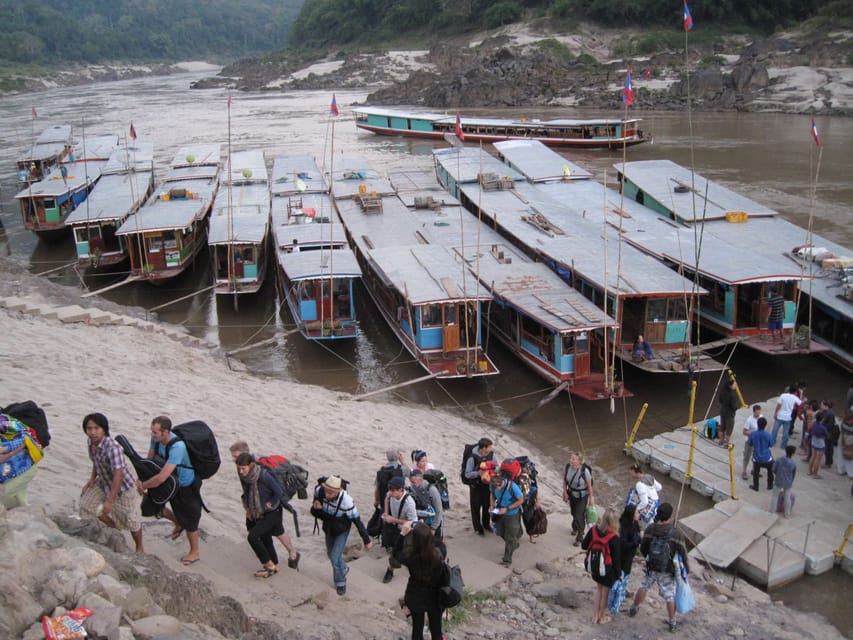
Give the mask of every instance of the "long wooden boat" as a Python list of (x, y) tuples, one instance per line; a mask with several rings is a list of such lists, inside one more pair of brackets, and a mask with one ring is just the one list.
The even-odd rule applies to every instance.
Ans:
[[(490, 333), (536, 374), (555, 386), (565, 383), (571, 393), (588, 400), (610, 398), (606, 370), (600, 347), (615, 328), (617, 323), (543, 264), (534, 261), (499, 235), (496, 231), (460, 209), (460, 202), (438, 186), (434, 172), (401, 170), (391, 172), (390, 178), (400, 198), (422, 223), (421, 229), (432, 244), (439, 244), (451, 250), (457, 261), (468, 269), (475, 286), (482, 287), (494, 297), (488, 311)], [(630, 396), (628, 392), (620, 387), (618, 395)]]
[(309, 340), (351, 339), (359, 335), (355, 304), (356, 284), (361, 276), (361, 269), (349, 245), (321, 172), (312, 157), (305, 155), (275, 157), (272, 175), (272, 225), (277, 265), (278, 287), (302, 336)]
[(72, 152), (59, 167), (40, 181), (31, 183), (14, 197), (19, 203), (24, 227), (29, 230), (48, 240), (64, 236), (68, 230), (66, 223), (68, 216), (85, 200), (100, 177), (101, 171), (118, 143), (118, 137), (114, 135), (102, 135), (85, 138), (73, 148)]
[(33, 182), (37, 182), (44, 179), (57, 164), (68, 156), (73, 144), (72, 139), (72, 125), (50, 125), (36, 137), (31, 147), (16, 162), (18, 184), (22, 188)]
[(154, 182), (153, 159), (153, 144), (145, 142), (134, 142), (129, 146), (116, 147), (101, 171), (101, 177), (85, 202), (68, 216), (65, 224), (72, 228), (79, 266), (97, 269), (109, 269), (126, 262), (129, 256), (126, 239), (115, 234), (124, 221), (141, 207), (152, 193)]
[[(628, 241), (669, 265), (699, 279), (712, 294), (700, 308), (702, 323), (723, 335), (740, 337), (744, 345), (772, 355), (790, 355), (800, 353), (825, 353), (850, 370), (853, 365), (851, 346), (853, 301), (843, 293), (845, 278), (853, 274), (853, 251), (807, 231), (785, 220), (775, 211), (668, 160), (658, 160), (615, 165), (622, 181), (626, 201), (643, 204), (641, 208), (654, 221), (641, 224), (640, 218), (630, 222), (625, 236)], [(784, 332), (788, 338), (779, 343), (773, 342), (767, 325), (769, 316), (768, 298), (773, 288), (785, 298)], [(813, 250), (798, 251), (810, 244)]]
[[(496, 142), (504, 140), (521, 139), (537, 140), (549, 146), (592, 149), (617, 149), (646, 142), (648, 138), (639, 127), (639, 119), (600, 118), (596, 119), (558, 119), (550, 120), (526, 119), (514, 120), (509, 118), (460, 117), (460, 123), (465, 141), (480, 142)], [(430, 139), (444, 139), (445, 135), (454, 134), (456, 127), (456, 115), (408, 111), (401, 109), (365, 106), (352, 108), (357, 128), (383, 135), (399, 135)]]
[(232, 153), (225, 166), (226, 183), (218, 190), (212, 209), (208, 239), (214, 282), (214, 292), (218, 295), (256, 293), (262, 286), (267, 272), (269, 257), (269, 236), (270, 196), (268, 174), (264, 153), (260, 149)]
[[(688, 315), (688, 302), (707, 292), (629, 245), (621, 245), (617, 230), (594, 222), (573, 207), (566, 197), (551, 197), (537, 184), (526, 181), (522, 174), (484, 152), (471, 148), (441, 150), (434, 152), (438, 180), (468, 208), (532, 258), (543, 262), (595, 304), (617, 319), (618, 326), (607, 349), (622, 360), (653, 373), (720, 369), (722, 365), (690, 345), (692, 323)], [(631, 356), (633, 342), (640, 334), (655, 347), (656, 357), (650, 361), (635, 364)], [(604, 199), (603, 192), (596, 205), (600, 209)], [(520, 157), (514, 161), (523, 167), (525, 161)], [(590, 181), (578, 180), (566, 183), (581, 184)]]
[(167, 281), (181, 274), (194, 260), (199, 251), (206, 246), (209, 224), (209, 215), (218, 186), (220, 169), (220, 144), (198, 144), (180, 149), (161, 183), (143, 206), (117, 230), (117, 236), (125, 236), (130, 253), (130, 277), (157, 284)]
[(484, 289), (478, 292), (468, 273), (447, 248), (426, 242), (421, 231), (422, 223), (397, 197), (392, 186), (362, 159), (355, 157), (336, 158), (333, 179), (330, 183), (336, 206), (362, 270), (364, 284), (389, 327), (421, 366), (435, 378), (465, 378), (497, 374), (498, 370), (483, 348), (484, 307), (492, 297)]

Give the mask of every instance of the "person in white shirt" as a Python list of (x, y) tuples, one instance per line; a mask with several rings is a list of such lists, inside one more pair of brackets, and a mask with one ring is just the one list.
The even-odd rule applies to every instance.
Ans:
[(761, 406), (757, 404), (752, 407), (752, 414), (746, 420), (743, 427), (742, 432), (745, 437), (746, 441), (744, 445), (742, 473), (742, 479), (748, 480), (747, 467), (752, 457), (753, 447), (749, 443), (749, 435), (758, 429), (758, 418), (762, 417)]
[(793, 420), (793, 416), (795, 411), (805, 399), (799, 397), (795, 394), (798, 390), (796, 385), (791, 385), (786, 392), (782, 393), (779, 398), (774, 415), (774, 423), (772, 433), (774, 447), (776, 444), (777, 438), (780, 427), (782, 427), (782, 433), (781, 448), (784, 450), (787, 446)]

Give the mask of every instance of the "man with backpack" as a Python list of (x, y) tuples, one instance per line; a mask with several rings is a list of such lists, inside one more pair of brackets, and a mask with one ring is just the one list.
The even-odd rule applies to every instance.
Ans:
[(635, 596), (634, 601), (629, 611), (631, 618), (637, 614), (639, 606), (644, 600), (649, 589), (657, 583), (661, 597), (665, 600), (668, 616), (668, 624), (670, 631), (674, 632), (677, 626), (675, 601), (676, 591), (675, 563), (676, 555), (688, 573), (689, 569), (686, 549), (682, 535), (672, 524), (673, 506), (665, 501), (659, 507), (653, 524), (646, 528), (640, 547), (642, 553), (646, 560), (645, 571), (641, 585)]
[[(169, 501), (171, 509), (165, 507), (158, 513), (150, 514), (164, 517), (171, 521), (175, 527), (171, 534), (171, 539), (176, 539), (185, 530), (190, 547), (189, 552), (181, 558), (181, 562), (185, 567), (199, 561), (199, 538), (198, 527), (201, 515), (202, 505), (200, 490), (200, 482), (193, 469), (185, 443), (172, 433), (172, 422), (167, 416), (159, 416), (153, 419), (150, 429), (151, 437), (147, 458), (152, 459), (158, 457), (164, 461), (160, 473), (146, 480), (137, 482), (137, 490), (142, 495), (149, 489), (157, 487), (168, 479), (173, 473), (177, 472), (178, 489)], [(145, 513), (145, 499), (143, 499), (143, 513)]]
[(489, 509), (491, 496), (490, 491), (490, 474), (482, 466), (487, 463), (491, 463), (490, 469), (495, 470), (494, 460), (493, 443), (491, 439), (483, 437), (474, 445), (466, 445), (463, 457), (462, 481), (469, 486), (470, 509), (473, 527), (476, 533), (482, 536), (492, 531)]
[(402, 543), (401, 529), (403, 524), (417, 522), (418, 518), (414, 498), (405, 491), (405, 483), (403, 477), (395, 476), (390, 479), (382, 517), (383, 523), (382, 543), (390, 552), (389, 565), (384, 575), (382, 582), (387, 583), (393, 579), (394, 568), (399, 568), (399, 564), (394, 559), (394, 552), (399, 550)]
[(402, 451), (396, 448), (389, 448), (386, 452), (387, 462), (377, 471), (375, 483), (374, 496), (374, 506), (381, 509), (384, 507), (388, 488), (388, 484), (392, 477), (397, 477), (404, 478), (408, 473), (408, 468), (404, 466), (403, 461), (404, 459)]
[[(418, 512), (418, 519), (424, 521), (430, 528), (438, 542), (443, 541), (443, 525), (444, 513), (441, 495), (437, 487), (426, 480), (423, 473), (420, 469), (415, 468), (410, 471), (410, 492), (414, 499), (416, 508)], [(432, 515), (427, 516), (420, 513), (432, 511)]]

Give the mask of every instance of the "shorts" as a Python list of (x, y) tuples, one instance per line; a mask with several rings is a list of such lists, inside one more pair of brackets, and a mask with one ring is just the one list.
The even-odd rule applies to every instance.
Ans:
[(734, 425), (735, 415), (727, 416), (720, 415), (720, 430), (726, 437), (730, 436), (733, 431)]
[(771, 332), (774, 331), (781, 331), (783, 327), (783, 320), (768, 320), (768, 328)]
[(186, 487), (179, 487), (174, 496), (170, 499), (169, 503), (176, 519), (181, 526), (188, 532), (193, 532), (197, 531), (201, 516), (202, 506), (202, 501), (200, 493), (200, 482)]
[(753, 446), (749, 444), (745, 444), (743, 452), (743, 462), (744, 466), (748, 465), (752, 458)]
[(660, 595), (666, 602), (674, 602), (676, 593), (676, 585), (675, 576), (667, 572), (645, 571), (640, 588), (647, 593), (656, 582), (658, 586)]
[[(116, 529), (134, 532), (141, 530), (140, 509), (140, 498), (135, 489), (129, 489), (119, 495), (109, 516), (116, 525)], [(86, 490), (80, 498), (79, 512), (81, 517), (98, 518), (98, 510), (103, 504), (106, 498), (105, 492), (96, 485)]]

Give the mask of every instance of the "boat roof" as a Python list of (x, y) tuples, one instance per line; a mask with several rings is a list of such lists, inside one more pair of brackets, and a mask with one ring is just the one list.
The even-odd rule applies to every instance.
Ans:
[(200, 165), (214, 165), (219, 166), (221, 163), (221, 145), (217, 143), (202, 143), (181, 147), (174, 157), (170, 164), (172, 168)]
[(71, 212), (66, 220), (66, 225), (83, 225), (113, 220), (122, 220), (140, 205), (147, 196), (149, 186), (153, 178), (153, 172), (150, 170), (102, 176), (92, 191), (84, 202)]
[(225, 170), (221, 180), (224, 186), (230, 181), (232, 185), (255, 184), (268, 184), (269, 179), (264, 152), (259, 149), (242, 151), (234, 151), (225, 163)]
[[(208, 239), (208, 245), (220, 244), (247, 243), (261, 244), (266, 238), (269, 230), (270, 198), (267, 183), (230, 185), (230, 207), (229, 203), (228, 185), (221, 185), (215, 198), (211, 214)], [(235, 167), (240, 167), (235, 161)]]
[(57, 155), (62, 152), (65, 146), (71, 144), (71, 137), (72, 129), (71, 125), (53, 125), (47, 128), (38, 135), (32, 145), (18, 161), (22, 163), (52, 157)]
[[(85, 160), (108, 160), (117, 146), (119, 141), (118, 136), (114, 134), (86, 136), (73, 146), (73, 154), (75, 163)], [(67, 161), (63, 164), (70, 164)]]
[(592, 174), (585, 169), (573, 163), (538, 140), (509, 140), (492, 144), (503, 162), (526, 177), (529, 181), (536, 182), (571, 180), (582, 180), (591, 178)]
[(421, 221), (395, 196), (382, 196), (382, 213), (365, 213), (358, 201), (353, 198), (337, 198), (336, 203), (340, 216), (347, 228), (350, 236), (369, 261), (386, 286), (394, 287), (404, 298), (415, 304), (435, 303), (469, 299), (489, 299), (489, 295), (485, 293), (475, 295), (471, 293), (473, 283), (468, 272), (446, 247), (429, 243), (424, 234)]
[(394, 190), (389, 181), (377, 171), (361, 156), (352, 155), (348, 156), (336, 157), (334, 167), (328, 170), (326, 176), (335, 199), (352, 197), (362, 192), (370, 194), (385, 195), (394, 195)]
[(433, 151), (434, 161), (438, 165), (459, 184), (464, 183), (477, 183), (479, 175), (490, 173), (516, 181), (524, 181), (524, 176), (514, 169), (508, 166), (493, 156), (477, 147), (463, 147), (442, 149)]
[(706, 222), (701, 238), (697, 238), (693, 228), (672, 221), (648, 208), (622, 196), (619, 192), (593, 181), (571, 183), (553, 183), (538, 186), (556, 201), (564, 202), (567, 207), (596, 225), (604, 224), (606, 210), (607, 223), (616, 230), (621, 229), (624, 239), (660, 259), (683, 265), (696, 271), (696, 241), (700, 240), (699, 271), (715, 280), (729, 284), (799, 280), (801, 276), (799, 268), (781, 254), (765, 255), (759, 261), (755, 250), (756, 236), (751, 233), (745, 234), (743, 224), (726, 223), (725, 219)]
[(207, 164), (177, 167), (169, 169), (162, 178), (162, 183), (173, 182), (181, 182), (201, 179), (218, 181), (220, 170), (219, 165)]
[(722, 218), (729, 212), (745, 212), (750, 216), (776, 216), (778, 212), (762, 204), (735, 192), (688, 169), (669, 160), (648, 160), (614, 164), (615, 169), (678, 218), (690, 222)]
[[(321, 222), (324, 218), (340, 223), (330, 196), (326, 193), (306, 193), (297, 194), (287, 197), (272, 197), (271, 213), (273, 233), (277, 233), (280, 228), (286, 233), (282, 240), (287, 241), (287, 229), (297, 226), (308, 226)], [(298, 214), (292, 219), (288, 219), (288, 205), (291, 201), (294, 206), (293, 213)], [(303, 212), (312, 210), (316, 213), (312, 218)], [(301, 201), (301, 207), (295, 206)]]
[[(519, 181), (513, 190), (493, 191), (482, 191), (477, 184), (463, 184), (461, 189), (472, 202), (478, 202), (485, 216), (496, 220), (500, 226), (526, 246), (549, 259), (572, 269), (603, 290), (606, 285), (609, 294), (620, 297), (685, 295), (693, 291), (693, 283), (629, 244), (622, 243), (621, 252), (618, 231), (586, 219), (565, 202), (551, 197), (537, 185)], [(576, 181), (571, 185), (583, 185), (586, 181)], [(703, 288), (698, 293), (707, 293)]]
[[(432, 197), (437, 206), (413, 209), (414, 215), (420, 219), (430, 241), (450, 248), (458, 258), (465, 260), (473, 276), (489, 291), (557, 332), (574, 332), (605, 326), (616, 326), (616, 322), (542, 263), (535, 262), (508, 242), (493, 229), (480, 222), (446, 192), (440, 191), (433, 174), (426, 173), (426, 178), (431, 176), (436, 189), (400, 193), (401, 200), (408, 203), (419, 197)], [(398, 173), (391, 172), (392, 180)]]
[(321, 171), (318, 167), (314, 158), (306, 153), (302, 155), (296, 155), (276, 156), (273, 162), (271, 189), (273, 196), (284, 196), (302, 193), (316, 193), (328, 191)]
[(64, 179), (58, 170), (50, 174), (40, 181), (33, 183), (15, 195), (15, 199), (36, 198), (49, 198), (58, 197), (78, 190), (97, 181), (105, 161), (97, 160), (83, 161), (63, 164), (67, 171), (67, 175)]
[[(287, 224), (287, 230), (279, 228), (277, 244), (277, 258), (280, 266), (291, 280), (309, 279), (333, 275), (337, 277), (361, 277), (361, 269), (353, 252), (349, 247), (342, 225), (329, 223)], [(300, 248), (300, 252), (288, 252), (292, 246), (295, 238)], [(334, 245), (334, 251), (329, 250), (330, 245)]]
[(102, 170), (101, 175), (126, 173), (131, 170), (153, 172), (153, 144), (148, 142), (134, 142), (127, 146), (117, 146), (113, 150)]
[[(559, 119), (547, 120), (520, 118), (518, 119), (508, 118), (472, 117), (459, 115), (462, 124), (478, 125), (507, 126), (534, 128), (544, 126), (561, 126), (565, 127), (619, 124), (623, 122), (636, 122), (640, 119), (603, 118), (589, 119)], [(423, 112), (396, 107), (386, 107), (358, 106), (351, 109), (356, 115), (360, 113), (381, 116), (454, 124), (456, 120), (456, 113)]]
[(203, 218), (216, 191), (217, 183), (215, 179), (198, 179), (182, 182), (180, 188), (199, 196), (199, 198), (163, 200), (161, 196), (170, 192), (175, 184), (163, 183), (155, 191), (143, 207), (125, 221), (117, 232), (118, 235), (186, 228), (196, 220)]

